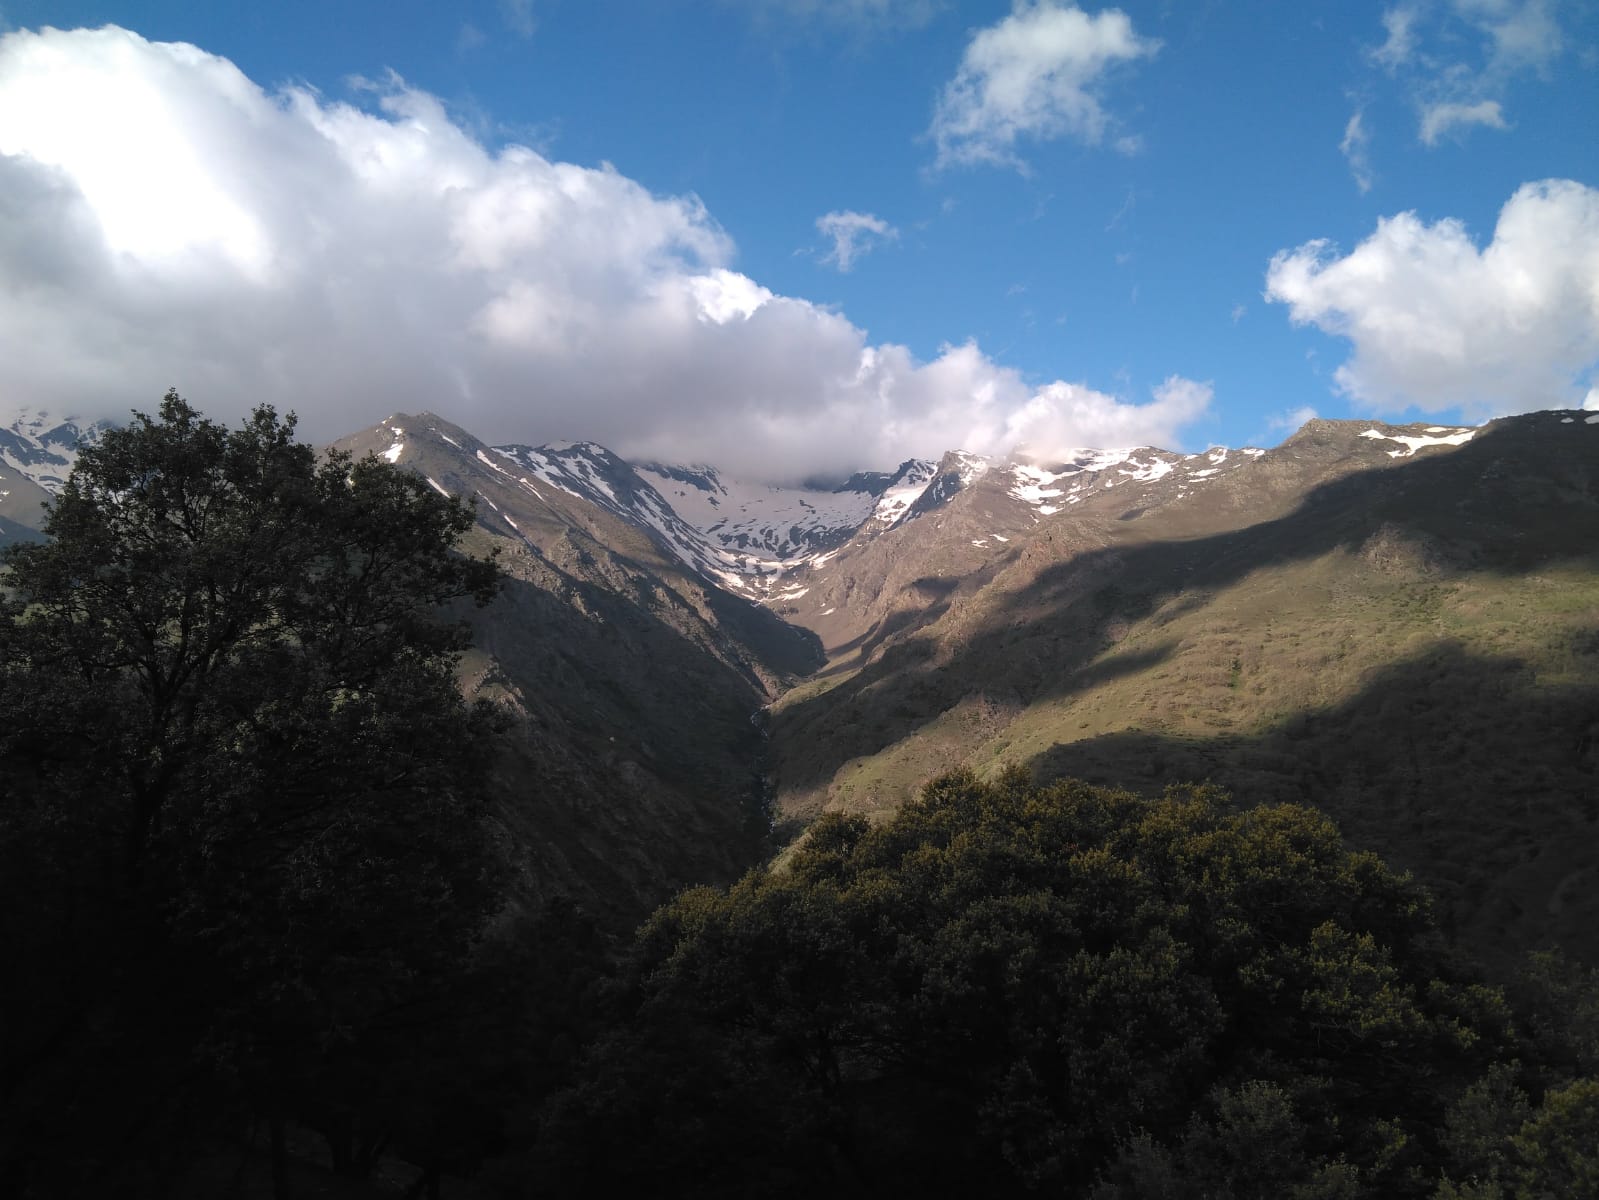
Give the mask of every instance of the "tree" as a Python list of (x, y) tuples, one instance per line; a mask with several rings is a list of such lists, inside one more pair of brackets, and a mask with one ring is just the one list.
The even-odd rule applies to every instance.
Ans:
[(462, 701), (452, 670), (468, 634), (444, 607), (467, 598), (484, 604), (498, 586), (495, 564), (453, 551), (474, 520), (470, 504), (437, 495), (423, 479), (370, 457), (317, 453), (294, 438), (295, 421), (264, 406), (235, 431), (208, 420), (172, 391), (158, 409), (86, 448), (46, 518), (47, 542), (8, 549), (0, 614), (0, 918), (8, 958), (0, 987), (0, 1192), (50, 1194), (38, 1175), (66, 1171), (65, 1143), (86, 1171), (178, 1170), (160, 1154), (225, 1114), (310, 1115), (314, 1096), (340, 1153), (360, 1095), (436, 1015), (431, 982), (461, 963), (500, 895), (483, 775), (494, 716)]
[[(822, 817), (785, 870), (755, 872), (727, 890), (694, 889), (661, 909), (641, 931), (630, 972), (631, 1000), (618, 1030), (595, 1045), (575, 1087), (551, 1105), (528, 1169), (536, 1183), (572, 1194), (645, 1185), (657, 1195), (939, 1194), (1204, 1197), (1209, 1196), (1428, 1196), (1457, 1162), (1442, 1134), (1450, 1107), (1497, 1062), (1514, 1077), (1519, 1041), (1503, 997), (1457, 963), (1437, 932), (1426, 893), (1370, 854), (1348, 850), (1327, 818), (1297, 806), (1239, 807), (1213, 788), (1178, 788), (1159, 801), (1069, 781), (1042, 788), (1014, 770), (989, 783), (961, 771), (930, 783), (919, 800), (880, 825), (841, 815)], [(1535, 1135), (1573, 1179), (1588, 1165), (1568, 1148), (1588, 1100), (1580, 1095)]]

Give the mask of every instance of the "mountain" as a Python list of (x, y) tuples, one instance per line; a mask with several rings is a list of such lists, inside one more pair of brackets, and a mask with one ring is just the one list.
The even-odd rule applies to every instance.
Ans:
[(37, 538), (43, 519), (42, 505), (61, 487), (74, 464), (79, 446), (86, 441), (93, 441), (104, 425), (67, 420), (61, 421), (34, 410), (23, 410), (0, 427), (0, 546), (15, 540)]
[(50, 493), (59, 490), (70, 472), (80, 446), (86, 442), (92, 442), (107, 425), (103, 422), (84, 422), (74, 418), (60, 420), (37, 410), (23, 409), (0, 430), (0, 473), (8, 467)]
[(50, 493), (11, 465), (8, 461), (0, 460), (0, 546), (19, 540), (38, 538), (44, 515), (43, 505), (48, 501)]
[(1114, 463), (991, 466), (920, 518), (844, 548), (786, 615), (824, 638), (830, 665), (773, 706), (772, 742), (780, 808), (797, 822), (824, 808), (882, 815), (906, 801), (927, 778), (960, 764), (990, 776), (1010, 764), (1158, 793), (1170, 782), (1212, 778), (1245, 801), (1296, 800), (1328, 810), (1351, 839), (1413, 870), (1440, 894), (1447, 922), (1487, 953), (1511, 953), (1548, 940), (1599, 960), (1599, 852), (1592, 832), (1599, 819), (1599, 424), (1588, 413), (1552, 412), (1505, 419), (1477, 429), (1313, 421), (1275, 450), (1184, 456), (1139, 452)]
[(856, 476), (837, 488), (785, 488), (726, 480), (713, 467), (684, 468), (645, 463), (639, 470), (682, 518), (743, 564), (750, 564), (745, 573), (763, 577), (789, 572), (845, 542), (881, 505), (884, 493), (903, 477), (915, 474), (919, 463), (907, 462), (896, 475)]
[(782, 487), (729, 480), (710, 466), (681, 467), (655, 463), (631, 465), (596, 443), (582, 442), (538, 446), (504, 445), (494, 451), (531, 476), (645, 529), (661, 547), (693, 570), (732, 592), (781, 604), (802, 586), (795, 578), (826, 562), (831, 553), (865, 527), (887, 528), (898, 522), (934, 477), (934, 464), (909, 459), (894, 473), (859, 473), (837, 487)]
[[(421, 474), (438, 490), (476, 500), (479, 521), (468, 548), (498, 553), (508, 580), (499, 598), (485, 610), (465, 614), (475, 627), (474, 647), (463, 664), (463, 686), (501, 706), (510, 723), (499, 773), (507, 821), (527, 855), (526, 891), (534, 900), (570, 895), (620, 930), (682, 886), (734, 877), (764, 852), (768, 825), (761, 709), (792, 681), (821, 661), (816, 641), (752, 602), (722, 590), (662, 547), (661, 531), (623, 513), (656, 512), (623, 463), (590, 446), (546, 453), (491, 448), (440, 417), (403, 413), (337, 444), (358, 454), (370, 451)], [(593, 499), (547, 483), (547, 474), (581, 486)]]
[(957, 451), (831, 490), (735, 486), (711, 469), (631, 465), (593, 445), (493, 450), (503, 468), (604, 509), (709, 586), (738, 592), (820, 640), (827, 664), (769, 705), (770, 764), (778, 816), (792, 833), (825, 808), (886, 815), (931, 777), (960, 764), (990, 776), (1009, 764), (1158, 792), (1171, 782), (1212, 778), (1248, 801), (1295, 799), (1328, 810), (1355, 840), (1414, 870), (1440, 894), (1448, 922), (1492, 956), (1550, 940), (1599, 960), (1599, 866), (1589, 825), (1599, 819), (1599, 641), (1598, 424), (1592, 414), (1554, 412), (1510, 418), (1477, 428), (1315, 420), (1281, 446), (1180, 454), (1153, 448), (1077, 451), (1057, 461), (988, 458)]
[[(1549, 412), (1503, 419), (1479, 428), (1315, 420), (1280, 446), (1181, 454), (1153, 448), (1077, 451), (1053, 460), (964, 454), (789, 489), (747, 485), (710, 468), (630, 463), (595, 443), (489, 446), (433, 414), (397, 415), (339, 444), (420, 472), (437, 490), (477, 500), (476, 550), (499, 550), (509, 581), (492, 607), (465, 615), (477, 628), (462, 685), (500, 705), (510, 722), (499, 771), (507, 823), (526, 856), (528, 897), (573, 896), (618, 929), (684, 884), (731, 878), (767, 849), (773, 818), (788, 837), (825, 809), (882, 817), (914, 795), (925, 780), (959, 764), (991, 777), (1010, 764), (1158, 793), (1170, 782), (1213, 779), (1246, 803), (1292, 799), (1329, 811), (1352, 841), (1412, 870), (1438, 894), (1447, 924), (1491, 957), (1551, 942), (1593, 962), (1599, 955), (1599, 413)], [(0, 522), (38, 504), (46, 492), (12, 463), (14, 447), (0, 469)], [(65, 444), (50, 429), (22, 427), (35, 469)]]

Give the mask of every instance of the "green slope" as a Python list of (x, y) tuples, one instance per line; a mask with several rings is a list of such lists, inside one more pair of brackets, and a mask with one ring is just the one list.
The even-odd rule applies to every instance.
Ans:
[(1599, 826), (1599, 428), (1540, 414), (1490, 424), (1468, 444), (1393, 461), (1348, 423), (1319, 422), (1203, 506), (1149, 503), (1128, 520), (1125, 494), (1042, 526), (985, 588), (888, 638), (872, 659), (796, 689), (779, 702), (773, 724), (782, 805), (798, 817), (825, 808), (884, 814), (938, 773), (960, 763), (990, 773), (1009, 763), (1155, 791), (1176, 780), (1214, 778), (1248, 801), (1307, 800), (1331, 812), (1351, 838), (1414, 870), (1442, 893), (1448, 919), (1488, 950), (1509, 952), (1549, 938), (1589, 958), (1599, 956)]

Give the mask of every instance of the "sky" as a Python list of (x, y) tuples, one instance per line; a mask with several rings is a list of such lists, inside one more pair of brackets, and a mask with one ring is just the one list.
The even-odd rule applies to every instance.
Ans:
[(1311, 416), (1461, 424), (1519, 411), (1599, 405), (1599, 7), (1588, 0), (1401, 0), (1397, 3), (1159, 0), (1108, 9), (1049, 0), (296, 0), (245, 6), (194, 0), (0, 0), (0, 416), (25, 408), (94, 419), (153, 409), (168, 386), (230, 422), (261, 402), (298, 413), (304, 435), (329, 440), (399, 412), (433, 411), (493, 443), (594, 439), (633, 459), (711, 463), (744, 478), (793, 483), (962, 449), (1060, 458), (1075, 447), (1275, 445)]

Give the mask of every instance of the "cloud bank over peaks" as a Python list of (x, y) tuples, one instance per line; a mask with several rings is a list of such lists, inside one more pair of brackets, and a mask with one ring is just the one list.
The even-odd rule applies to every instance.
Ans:
[[(1112, 122), (1099, 97), (1104, 77), (1115, 65), (1154, 55), (1161, 43), (1137, 35), (1127, 14), (1112, 8), (1089, 17), (1081, 8), (1051, 0), (1018, 0), (1011, 14), (996, 24), (978, 31), (966, 48), (956, 76), (943, 88), (930, 131), (937, 149), (936, 167), (986, 164), (1026, 168), (1015, 147), (1023, 137), (1043, 141), (1069, 136), (1088, 144), (1100, 144)], [(1132, 154), (1141, 144), (1135, 136), (1117, 138), (1117, 148)]]
[(1145, 441), (1171, 445), (1208, 404), (1209, 388), (1174, 379), (1141, 405), (1065, 382), (1037, 388), (969, 343), (948, 345), (926, 363), (900, 345), (875, 345), (840, 312), (771, 291), (735, 269), (733, 241), (694, 196), (657, 196), (613, 167), (559, 163), (519, 145), (491, 151), (454, 121), (439, 100), (394, 78), (362, 85), (355, 104), (331, 101), (303, 86), (266, 92), (224, 58), (113, 28), (15, 33), (0, 37), (0, 403), (103, 418), (152, 407), (173, 384), (211, 415), (235, 421), (258, 402), (298, 411), (307, 436), (330, 439), (397, 410), (437, 409), (491, 441), (594, 438), (627, 455), (712, 462), (749, 479), (791, 480), (933, 456), (953, 447), (1000, 454), (1023, 438), (1046, 448)]
[(1339, 388), (1375, 412), (1396, 413), (1413, 406), (1427, 413), (1460, 406), (1475, 417), (1580, 404), (1599, 367), (1599, 190), (1566, 179), (1524, 184), (1502, 208), (1490, 244), (1479, 250), (1463, 223), (1449, 218), (1429, 225), (1411, 212), (1379, 220), (1375, 233), (1341, 258), (1326, 240), (1313, 241), (1274, 256), (1267, 274), (1267, 298), (1288, 305), (1291, 320), (1349, 340), (1353, 354), (1335, 373)]

